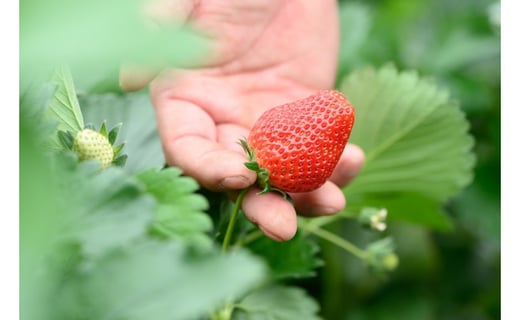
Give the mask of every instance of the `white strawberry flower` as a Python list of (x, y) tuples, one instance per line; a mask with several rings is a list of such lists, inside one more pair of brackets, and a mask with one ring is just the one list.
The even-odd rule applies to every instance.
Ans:
[(366, 207), (368, 208), (363, 208), (360, 214), (359, 219), (360, 223), (365, 227), (373, 229), (381, 232), (386, 230), (387, 227), (386, 220), (388, 213), (387, 208), (376, 208)]

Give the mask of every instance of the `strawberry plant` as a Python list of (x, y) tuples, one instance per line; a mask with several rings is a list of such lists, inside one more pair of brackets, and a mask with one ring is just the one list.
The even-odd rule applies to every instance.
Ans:
[[(367, 163), (357, 180), (344, 190), (350, 201), (345, 211), (337, 215), (318, 218), (300, 218), (298, 232), (292, 240), (280, 243), (267, 238), (240, 214), (240, 195), (234, 204), (223, 195), (202, 190), (196, 182), (174, 167), (164, 167), (156, 130), (148, 121), (145, 131), (141, 122), (149, 116), (133, 117), (132, 112), (152, 109), (140, 93), (118, 97), (111, 94), (83, 95), (75, 93), (72, 76), (66, 68), (57, 69), (52, 82), (54, 91), (43, 114), (51, 129), (48, 138), (42, 138), (52, 151), (49, 155), (54, 191), (62, 195), (52, 203), (59, 209), (58, 237), (49, 248), (46, 276), (58, 281), (49, 285), (47, 294), (62, 298), (63, 304), (47, 312), (54, 318), (74, 318), (83, 313), (95, 318), (108, 317), (138, 319), (186, 318), (253, 319), (257, 317), (318, 319), (319, 305), (304, 289), (286, 282), (315, 277), (317, 271), (327, 263), (320, 255), (321, 242), (326, 241), (358, 257), (375, 276), (385, 277), (400, 264), (391, 235), (386, 232), (386, 224), (398, 220), (425, 224), (435, 228), (448, 228), (451, 224), (438, 205), (469, 183), (472, 161), (471, 142), (464, 119), (445, 94), (412, 73), (400, 73), (388, 65), (380, 70), (363, 69), (346, 78), (342, 88), (356, 106), (356, 129), (350, 134), (353, 124), (353, 109), (340, 91), (323, 92), (297, 102), (309, 106), (300, 120), (293, 112), (292, 104), (272, 109), (260, 118), (244, 146), (251, 158), (245, 166), (269, 173), (263, 183), (264, 193), (274, 189), (295, 192), (316, 188), (329, 176), (349, 137), (367, 151)], [(323, 150), (296, 149), (273, 159), (275, 144), (280, 150), (284, 145), (264, 132), (278, 132), (270, 126), (281, 126), (287, 142), (314, 125), (321, 128), (310, 135)], [(355, 221), (371, 230), (373, 241), (362, 248), (326, 227), (344, 219)], [(86, 157), (79, 143), (113, 152), (116, 132), (125, 138), (129, 162), (120, 169), (105, 157)], [(322, 112), (329, 121), (324, 125), (306, 122), (304, 115)], [(294, 184), (291, 168), (303, 168), (310, 182)], [(155, 158), (148, 164), (132, 163), (132, 155), (148, 152)], [(413, 215), (406, 206), (408, 200), (422, 203), (423, 212)], [(99, 132), (84, 128), (83, 118), (102, 124)], [(313, 166), (319, 154), (329, 154), (331, 158), (316, 170)], [(129, 138), (149, 135), (149, 139), (134, 146)], [(279, 162), (286, 158), (304, 162), (291, 167)], [(381, 99), (362, 100), (368, 87), (375, 91), (368, 96)], [(119, 123), (115, 130), (107, 132), (106, 123)], [(384, 124), (378, 133), (368, 124)], [(294, 124), (276, 121), (293, 117)], [(290, 168), (287, 172), (278, 170), (276, 166)], [(413, 147), (413, 156), (405, 151)], [(323, 102), (329, 102), (327, 107), (320, 107)]]
[[(290, 193), (312, 191), (329, 178), (347, 142), (361, 146), (367, 159), (359, 175), (343, 189), (347, 202), (346, 209), (335, 215), (310, 218), (298, 216), (298, 229), (292, 240), (280, 242), (268, 238), (240, 212), (243, 189), (233, 201), (225, 194), (207, 190), (179, 168), (166, 165), (148, 92), (123, 93), (113, 89), (104, 90), (88, 89), (88, 74), (103, 77), (128, 50), (130, 60), (180, 64), (203, 47), (183, 29), (153, 34), (139, 29), (129, 8), (119, 1), (114, 5), (96, 1), (81, 10), (72, 10), (67, 22), (117, 11), (109, 20), (121, 28), (106, 33), (101, 23), (90, 29), (70, 22), (74, 37), (61, 26), (57, 8), (74, 6), (64, 0), (51, 0), (52, 15), (45, 17), (25, 3), (22, 35), (20, 115), (20, 259), (21, 313), (23, 319), (330, 319), (343, 316), (347, 305), (350, 316), (364, 319), (377, 311), (360, 311), (395, 279), (420, 279), (427, 268), (437, 265), (430, 235), (458, 233), (457, 220), (447, 212), (452, 200), (472, 182), (476, 163), (474, 141), (464, 109), (442, 87), (425, 72), (381, 62), (360, 68), (359, 57), (377, 56), (377, 48), (361, 47), (370, 20), (362, 4), (353, 4), (344, 15), (356, 20), (358, 34), (349, 34), (349, 52), (341, 51), (337, 87), (268, 110), (256, 123), (249, 136), (240, 142), (248, 159), (244, 165), (257, 173), (262, 192), (282, 192), (290, 202)], [(407, 310), (411, 318), (422, 318), (430, 309), (419, 296), (405, 295), (394, 286), (387, 290), (400, 293), (392, 312)], [(56, 44), (71, 43), (59, 54), (34, 39), (46, 39), (42, 32), (51, 32)], [(54, 66), (66, 62), (69, 67), (57, 67), (49, 78), (37, 65)], [(180, 51), (163, 43), (187, 43)], [(114, 39), (118, 39), (118, 50), (97, 50), (110, 47)], [(26, 21), (32, 20), (48, 27), (40, 30)], [(450, 66), (440, 58), (430, 65)], [(405, 301), (423, 309), (407, 308)], [(449, 43), (456, 52), (456, 40)], [(31, 52), (41, 52), (37, 60)]]

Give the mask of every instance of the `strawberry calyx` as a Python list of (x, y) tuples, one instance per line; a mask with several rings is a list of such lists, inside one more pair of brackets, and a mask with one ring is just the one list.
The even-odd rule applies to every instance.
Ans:
[(259, 195), (267, 193), (271, 191), (276, 191), (280, 193), (284, 198), (287, 198), (287, 193), (284, 191), (273, 186), (270, 182), (269, 175), (269, 171), (265, 168), (261, 167), (256, 160), (256, 156), (253, 150), (249, 146), (245, 139), (240, 139), (239, 143), (245, 151), (247, 158), (248, 156), (248, 161), (243, 164), (248, 168), (253, 171), (257, 174), (257, 182), (263, 190), (257, 194)]

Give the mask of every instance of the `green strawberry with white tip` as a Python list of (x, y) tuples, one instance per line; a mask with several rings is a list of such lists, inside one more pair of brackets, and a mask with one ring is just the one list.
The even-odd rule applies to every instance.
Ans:
[(108, 139), (100, 133), (90, 129), (84, 129), (76, 134), (72, 148), (72, 149), (78, 156), (80, 161), (91, 160), (98, 160), (101, 164), (102, 169), (109, 167), (114, 159), (114, 151)]
[(118, 165), (122, 166), (126, 161), (127, 155), (119, 155), (119, 154), (125, 144), (120, 144), (116, 146), (113, 145), (117, 137), (120, 125), (115, 127), (108, 133), (106, 129), (105, 123), (103, 123), (98, 133), (92, 125), (87, 125), (86, 128), (78, 132), (74, 135), (70, 132), (59, 131), (58, 135), (64, 146), (68, 149), (72, 150), (78, 157), (79, 161), (95, 160), (99, 161), (101, 165), (101, 169), (105, 169), (112, 165)]

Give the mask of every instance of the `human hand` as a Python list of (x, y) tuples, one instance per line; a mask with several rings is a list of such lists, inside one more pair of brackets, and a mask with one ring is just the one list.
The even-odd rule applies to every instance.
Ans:
[[(320, 89), (331, 89), (334, 85), (338, 50), (339, 32), (336, 1), (295, 0), (289, 1), (256, 0), (230, 1), (202, 1), (177, 1), (174, 7), (165, 3), (159, 4), (154, 9), (163, 18), (173, 17), (184, 19), (191, 25), (208, 33), (212, 54), (203, 65), (192, 69), (167, 69), (156, 77), (153, 72), (140, 73), (136, 76), (135, 69), (123, 69), (121, 73), (121, 86), (127, 90), (139, 89), (154, 77), (150, 85), (151, 98), (155, 108), (158, 128), (167, 163), (181, 168), (185, 174), (194, 178), (203, 186), (214, 191), (233, 193), (253, 185), (257, 175), (245, 167), (246, 156), (237, 141), (247, 136), (255, 120), (267, 109), (287, 102), (306, 97)], [(306, 216), (330, 215), (341, 211), (347, 203), (340, 187), (350, 182), (359, 171), (364, 161), (364, 151), (352, 144), (348, 144), (329, 181), (313, 192), (289, 194), (294, 201), (294, 206), (277, 193), (256, 195), (261, 190), (253, 186), (245, 196), (242, 206), (245, 215), (268, 236), (279, 241), (291, 239), (297, 230), (297, 213)]]

